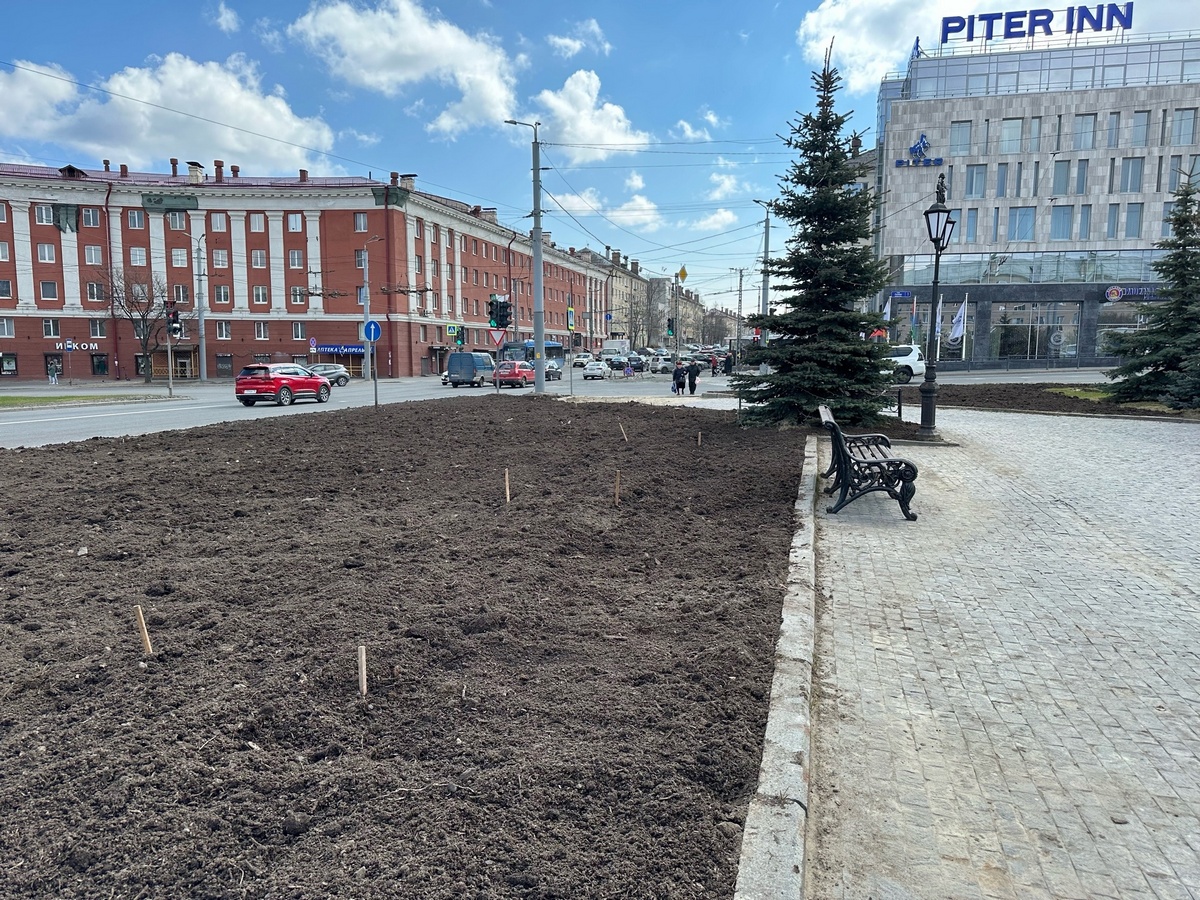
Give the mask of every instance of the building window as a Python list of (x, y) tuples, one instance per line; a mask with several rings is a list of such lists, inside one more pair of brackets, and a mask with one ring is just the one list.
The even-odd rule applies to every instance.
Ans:
[(1116, 239), (1118, 235), (1119, 209), (1119, 204), (1112, 203), (1108, 205), (1106, 228), (1106, 239)]
[(11, 338), (15, 337), (15, 320), (11, 317), (0, 317), (0, 338)]
[(367, 214), (364, 212), (356, 212), (354, 215), (354, 232), (367, 232)]
[(258, 304), (267, 304), (269, 299), (268, 296), (268, 290), (267, 286), (257, 285), (252, 288), (252, 295), (253, 303)]
[(1107, 136), (1107, 148), (1117, 148), (1120, 144), (1120, 112), (1110, 112), (1108, 119)]
[(60, 331), (59, 320), (56, 318), (44, 318), (42, 323), (43, 325), (43, 337), (48, 338), (56, 338), (60, 337)]
[(86, 296), (89, 301), (99, 302), (104, 300), (104, 293), (103, 284), (99, 282), (88, 282), (86, 285)]
[(212, 263), (214, 268), (228, 268), (229, 263), (228, 250), (216, 249), (213, 252), (213, 259)]
[(127, 216), (128, 226), (131, 229), (143, 229), (145, 225), (144, 211), (140, 209), (130, 209)]
[(1180, 182), (1180, 176), (1182, 169), (1182, 155), (1170, 156), (1169, 162), (1168, 181), (1168, 191), (1173, 193), (1178, 189)]
[(289, 268), (296, 269), (304, 269), (304, 262), (303, 251), (299, 250), (289, 250), (288, 252)]
[(1141, 238), (1142, 234), (1143, 203), (1128, 203), (1127, 208), (1125, 233), (1125, 237), (1135, 239)]
[(1090, 204), (1081, 205), (1080, 212), (1078, 240), (1090, 240), (1091, 217), (1092, 209)]
[(265, 232), (265, 215), (262, 213), (251, 213), (249, 217), (250, 232)]
[(227, 217), (225, 213), (221, 212), (215, 212), (210, 215), (210, 230), (214, 232), (227, 232)]
[(427, 326), (423, 324), (419, 326), (419, 343), (427, 343)]
[(148, 297), (148, 288), (146, 284), (142, 283), (135, 283), (130, 286), (130, 295), (134, 301), (141, 303), (146, 301)]
[(1091, 114), (1075, 115), (1074, 149), (1078, 151), (1085, 151), (1095, 149), (1096, 114)]
[(417, 219), (415, 223), (415, 238), (418, 240), (423, 240), (423, 220)]
[(186, 226), (186, 218), (183, 211), (175, 210), (167, 211), (167, 222), (169, 230), (185, 230)]
[(472, 247), (472, 255), (478, 255), (478, 251), (479, 247), (477, 239), (472, 239), (471, 243)]
[(1066, 160), (1055, 160), (1053, 164), (1052, 186), (1051, 191), (1054, 197), (1059, 197), (1066, 195), (1068, 190), (1070, 162)]
[(290, 289), (291, 303), (301, 305), (305, 302), (306, 296), (306, 289), (298, 286), (294, 286)]
[(1051, 240), (1068, 240), (1072, 238), (1074, 208), (1070, 206), (1054, 206), (1051, 213), (1051, 231), (1050, 236)]
[(430, 274), (431, 278), (438, 279), (440, 275), (440, 264), (438, 258), (431, 258), (429, 262)]
[(255, 340), (269, 340), (269, 323), (264, 321), (255, 321)]
[(1186, 146), (1195, 142), (1196, 108), (1189, 109), (1175, 109), (1171, 125), (1171, 146)]
[(419, 255), (414, 255), (414, 263), (415, 271), (418, 275), (423, 273), (423, 258)]
[(1135, 111), (1133, 114), (1133, 120), (1131, 134), (1131, 146), (1136, 147), (1143, 147), (1147, 146), (1149, 133), (1150, 111)]
[(440, 240), (439, 226), (436, 224), (430, 224), (430, 238), (431, 244), (435, 245), (435, 246), (439, 244)]
[(99, 227), (100, 223), (100, 212), (99, 208), (85, 207), (82, 210), (82, 224), (86, 227)]
[(1121, 159), (1121, 170), (1120, 193), (1140, 193), (1142, 189), (1144, 158), (1135, 157)]
[(219, 340), (231, 340), (231, 323), (226, 320), (216, 320), (216, 338)]
[(214, 303), (230, 303), (230, 289), (229, 285), (219, 284), (213, 286), (213, 299)]
[(1000, 153), (1021, 153), (1022, 140), (1023, 118), (1002, 119), (1000, 149)]
[(306, 323), (302, 321), (297, 321), (292, 323), (292, 333), (293, 340), (301, 341), (307, 339), (306, 328)]
[(294, 233), (298, 233), (303, 231), (303, 218), (301, 213), (287, 213), (287, 223), (288, 231)]
[(999, 163), (997, 166), (997, 179), (996, 194), (997, 198), (1005, 197), (1007, 193), (1008, 171), (1009, 167), (1009, 163)]
[(35, 223), (41, 225), (53, 225), (53, 209), (51, 205), (47, 204), (39, 204), (35, 206)]
[(55, 245), (44, 243), (37, 244), (38, 261), (45, 263), (54, 263), (56, 258)]
[(177, 304), (187, 305), (190, 300), (188, 285), (179, 284), (173, 285), (173, 298)]
[(188, 258), (189, 254), (187, 248), (172, 248), (171, 253), (171, 267), (184, 268), (188, 267), (189, 260)]
[(479, 282), (479, 269), (474, 269), (472, 273), (473, 284), (478, 286)]
[(0, 262), (6, 262), (10, 260), (8, 241), (0, 241)]
[(466, 266), (461, 266), (461, 284), (468, 284), (468, 270)]
[(1032, 241), (1034, 237), (1034, 207), (1014, 207), (1009, 210), (1008, 237), (1010, 241)]
[(363, 270), (365, 267), (367, 256), (367, 250), (365, 249), (357, 249), (354, 251), (355, 255), (355, 267)]
[(266, 250), (251, 250), (251, 266), (254, 268), (266, 268)]
[(1030, 121), (1030, 127), (1028, 137), (1027, 152), (1040, 152), (1041, 130), (1042, 121), (1041, 117), (1032, 117)]
[(92, 339), (101, 339), (106, 337), (106, 321), (103, 319), (93, 318), (89, 320), (89, 334)]
[(7, 222), (7, 207), (6, 202), (0, 201), (0, 223)]
[(986, 185), (987, 165), (968, 165), (966, 171), (965, 198), (976, 199), (984, 197)]
[(1171, 217), (1173, 213), (1174, 201), (1168, 201), (1163, 203), (1163, 213), (1162, 220), (1161, 237), (1165, 238), (1172, 237), (1174, 233), (1171, 221)]
[(137, 267), (142, 267), (146, 266), (147, 252), (145, 248), (139, 247), (131, 247), (129, 250), (129, 258), (130, 266)]
[(11, 299), (12, 297), (12, 284), (10, 279), (0, 279), (0, 298)]
[(1076, 165), (1076, 176), (1075, 193), (1081, 195), (1086, 193), (1089, 167), (1089, 161), (1086, 159), (1079, 159)]

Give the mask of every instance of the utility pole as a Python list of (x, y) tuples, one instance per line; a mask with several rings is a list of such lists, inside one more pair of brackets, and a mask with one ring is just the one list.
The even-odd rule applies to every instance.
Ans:
[(364, 352), (363, 377), (367, 380), (371, 379), (373, 342), (367, 340), (366, 334), (367, 324), (370, 320), (369, 264), (368, 244), (381, 240), (378, 235), (374, 235), (365, 242), (363, 247), (364, 257), (364, 280), (362, 300), (363, 310), (363, 346)]
[(515, 120), (505, 120), (507, 124), (524, 125), (533, 129), (532, 155), (533, 211), (533, 228), (531, 233), (533, 268), (533, 284), (534, 296), (533, 301), (535, 369), (535, 393), (543, 393), (545, 389), (545, 347), (542, 236), (541, 222), (540, 143), (538, 137), (538, 128), (541, 122), (528, 123)]
[(195, 240), (196, 296), (195, 294), (197, 317), (199, 360), (199, 378), (200, 382), (206, 382), (208, 377), (207, 366), (205, 325), (205, 309), (208, 302), (204, 291), (203, 280), (201, 244), (207, 233), (203, 233)]
[(743, 303), (743, 288), (744, 268), (737, 268), (738, 278), (738, 297), (737, 316), (735, 329), (734, 356), (734, 365), (736, 366), (739, 362), (741, 350)]
[[(763, 206), (765, 212), (764, 227), (763, 262), (762, 279), (761, 314), (764, 318), (769, 315), (769, 216), (770, 208), (767, 202), (755, 200), (759, 205)], [(765, 327), (760, 330), (760, 346), (765, 347), (767, 342), (768, 331)], [(769, 368), (767, 362), (762, 362), (759, 368), (759, 375), (767, 375)]]

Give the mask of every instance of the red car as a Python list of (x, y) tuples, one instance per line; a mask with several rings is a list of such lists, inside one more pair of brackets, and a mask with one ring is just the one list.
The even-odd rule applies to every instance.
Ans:
[(329, 401), (331, 390), (330, 381), (323, 376), (316, 374), (297, 364), (252, 364), (244, 367), (235, 379), (235, 396), (244, 406), (253, 406), (257, 401), (273, 402), (281, 406), (288, 406), (296, 399), (315, 399), (319, 404)]
[(493, 375), (493, 383), (502, 386), (506, 384), (517, 387), (524, 387), (535, 382), (536, 373), (533, 365), (523, 361), (504, 361), (499, 363)]

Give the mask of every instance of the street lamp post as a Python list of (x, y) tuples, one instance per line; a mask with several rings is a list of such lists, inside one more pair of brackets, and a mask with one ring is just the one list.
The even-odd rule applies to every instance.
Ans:
[(522, 125), (533, 128), (532, 156), (533, 210), (533, 228), (531, 233), (533, 268), (533, 300), (535, 371), (535, 393), (543, 393), (545, 389), (545, 345), (541, 214), (540, 147), (538, 136), (539, 122), (529, 123), (516, 120), (505, 120), (506, 124)]
[(203, 232), (199, 237), (193, 238), (195, 245), (195, 254), (196, 304), (199, 359), (199, 380), (205, 383), (208, 379), (206, 348), (205, 321), (205, 309), (207, 302), (203, 284), (204, 273), (201, 263), (203, 259), (201, 245), (207, 235)]
[[(760, 314), (764, 317), (770, 314), (769, 304), (769, 220), (770, 206), (768, 202), (755, 199), (754, 202), (764, 208), (764, 233), (761, 302)], [(761, 329), (760, 347), (765, 347), (767, 343), (768, 329), (765, 327)], [(759, 375), (768, 375), (769, 367), (765, 361), (760, 364)]]
[(368, 244), (382, 240), (378, 235), (373, 235), (364, 244), (363, 250), (364, 254), (363, 260), (364, 280), (362, 301), (363, 309), (363, 340), (364, 358), (363, 375), (364, 379), (370, 379), (372, 370), (372, 355), (373, 343), (367, 340), (366, 333), (367, 324), (370, 320), (369, 258)]
[(923, 438), (933, 438), (936, 434), (936, 381), (938, 326), (938, 292), (941, 254), (949, 243), (955, 223), (950, 217), (951, 210), (945, 206), (946, 192), (945, 177), (943, 173), (938, 179), (935, 202), (924, 212), (929, 238), (934, 247), (934, 266), (932, 282), (931, 308), (927, 335), (926, 366), (924, 380), (919, 389), (921, 397), (921, 410), (919, 436)]

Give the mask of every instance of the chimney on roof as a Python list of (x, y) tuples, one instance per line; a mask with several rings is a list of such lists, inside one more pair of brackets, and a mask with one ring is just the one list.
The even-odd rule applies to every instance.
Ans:
[(127, 178), (129, 174), (128, 168), (127, 164), (120, 164), (120, 178)]
[(215, 175), (214, 176), (215, 182), (220, 183), (224, 181), (224, 160), (214, 160)]
[(576, 248), (572, 247), (569, 247), (569, 255), (574, 256), (576, 255)]
[(170, 158), (169, 162), (171, 166), (171, 177), (178, 177), (178, 158)]
[(415, 176), (411, 175), (405, 175), (400, 178), (400, 187), (405, 190), (411, 191), (414, 189), (415, 181), (414, 182)]
[(106, 172), (110, 172), (110, 160), (106, 159), (102, 160), (104, 171)]
[(861, 138), (857, 135), (853, 135), (851, 141), (851, 149), (852, 157), (856, 157), (860, 155), (862, 143)]
[(309, 174), (307, 169), (299, 169), (299, 179), (300, 183), (306, 183), (308, 180)]
[(639, 261), (634, 259), (631, 264), (631, 271), (634, 276), (638, 276), (640, 268)]
[(231, 177), (235, 178), (239, 177), (240, 167), (237, 165), (231, 165), (230, 168)]
[(187, 161), (189, 183), (194, 184), (199, 184), (203, 182), (203, 165), (196, 161)]
[(390, 174), (390, 184), (393, 186), (399, 186), (399, 173), (393, 170)]
[(611, 251), (611, 262), (616, 265), (620, 265), (621, 255), (620, 250)]

